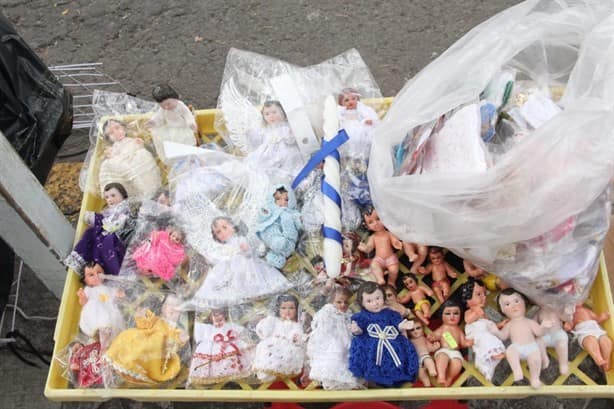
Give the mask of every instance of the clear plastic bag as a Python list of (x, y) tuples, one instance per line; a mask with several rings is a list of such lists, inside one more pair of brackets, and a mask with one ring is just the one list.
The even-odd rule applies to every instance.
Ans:
[[(393, 103), (381, 125), (376, 130), (368, 174), (374, 202), (384, 223), (403, 240), (448, 247), (482, 267), (499, 275), (513, 286), (525, 290), (530, 297), (544, 299), (560, 308), (586, 296), (596, 272), (596, 259), (607, 227), (609, 206), (600, 198), (614, 173), (614, 145), (611, 140), (614, 121), (614, 80), (610, 74), (614, 60), (612, 52), (614, 33), (614, 3), (610, 1), (556, 1), (526, 1), (500, 13), (472, 30), (406, 84)], [(409, 132), (433, 122), (462, 105), (475, 102), (487, 87), (508, 69), (514, 69), (517, 85), (525, 81), (536, 90), (524, 95), (545, 95), (553, 102), (564, 92), (557, 104), (561, 112), (542, 109), (552, 104), (539, 99), (528, 124), (511, 132), (514, 137), (491, 158), (488, 169), (393, 176), (398, 159), (391, 154)], [(552, 293), (527, 285), (528, 274), (532, 283), (546, 281), (550, 272), (563, 270), (572, 259), (581, 268), (585, 285), (577, 286), (574, 292), (556, 291)], [(534, 239), (549, 242), (540, 251)], [(574, 225), (564, 226), (571, 218), (578, 218)]]

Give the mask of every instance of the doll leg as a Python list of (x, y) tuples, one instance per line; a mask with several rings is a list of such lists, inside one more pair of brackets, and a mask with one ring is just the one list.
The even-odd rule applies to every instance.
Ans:
[(418, 255), (416, 251), (415, 245), (416, 244), (412, 243), (403, 242), (403, 251), (407, 256), (410, 262), (412, 262), (412, 263), (418, 259)]
[(418, 310), (414, 312), (416, 316), (423, 324), (428, 326), (430, 321), (429, 320), (425, 315), (423, 311), (422, 310)]
[(448, 368), (446, 375), (446, 381), (445, 385), (446, 387), (451, 385), (455, 378), (460, 374), (462, 367), (462, 361), (459, 359), (454, 358), (456, 359), (451, 359)]
[(540, 373), (542, 368), (541, 357), (541, 353), (538, 349), (529, 355), (527, 361), (529, 369), (530, 377), (530, 383), (533, 388), (538, 388), (541, 386)]
[(388, 266), (388, 278), (387, 283), (393, 287), (396, 288), (396, 281), (398, 276), (399, 268), (399, 264), (396, 264)]
[(447, 300), (450, 294), (451, 288), (449, 283), (447, 280), (443, 280), (441, 286), (443, 299), (442, 303), (446, 300)]
[(547, 352), (547, 348), (543, 339), (542, 338), (538, 338), (537, 342), (539, 347), (541, 359), (542, 367), (542, 369), (546, 369), (549, 365), (550, 362), (549, 357)]
[(524, 377), (520, 363), (519, 354), (513, 346), (509, 346), (506, 351), (506, 358), (512, 370), (514, 377), (514, 381), (521, 381)]
[(447, 381), (446, 376), (448, 365), (450, 360), (448, 356), (444, 353), (440, 353), (435, 355), (435, 361), (437, 376), (437, 383), (441, 385), (445, 385)]
[(591, 335), (587, 335), (582, 341), (582, 346), (585, 351), (589, 354), (597, 366), (603, 366), (607, 364), (609, 367), (609, 363), (605, 360), (601, 352), (600, 344), (596, 337)]
[(417, 247), (417, 257), (413, 263), (410, 269), (411, 273), (418, 274), (419, 270), (426, 259), (428, 252), (428, 247), (426, 246), (420, 245), (416, 245)]
[(437, 371), (435, 365), (435, 363), (431, 357), (427, 357), (423, 362), (423, 364), (427, 371), (430, 376), (437, 376)]
[(599, 344), (602, 356), (605, 362), (601, 367), (607, 372), (610, 368), (610, 363), (612, 351), (612, 340), (606, 335), (604, 335), (599, 338)]
[(420, 369), (419, 367), (419, 373), (418, 375), (419, 379), (425, 387), (429, 387), (432, 386), (429, 376), (425, 368), (421, 367)]
[(441, 305), (442, 304), (446, 301), (445, 300), (443, 290), (442, 291), (441, 285), (433, 285), (433, 290), (437, 299)]
[(568, 344), (567, 340), (562, 340), (557, 342), (555, 346), (555, 350), (557, 354), (560, 374), (564, 375), (568, 373)]
[(383, 269), (380, 264), (376, 259), (374, 259), (371, 264), (371, 272), (372, 272), (376, 279), (377, 284), (382, 285), (386, 284), (386, 282), (384, 278), (384, 273)]

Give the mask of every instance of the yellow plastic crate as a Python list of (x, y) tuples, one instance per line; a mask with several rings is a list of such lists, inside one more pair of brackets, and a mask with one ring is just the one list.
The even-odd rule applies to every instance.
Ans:
[[(277, 402), (325, 402), (391, 400), (478, 399), (513, 399), (541, 395), (551, 395), (563, 398), (614, 397), (614, 369), (605, 374), (607, 385), (599, 385), (579, 367), (583, 362), (592, 359), (582, 350), (570, 363), (568, 375), (558, 376), (551, 385), (545, 385), (536, 390), (528, 386), (512, 386), (512, 375), (508, 376), (501, 386), (496, 386), (486, 381), (470, 362), (463, 362), (464, 370), (452, 386), (447, 388), (436, 387), (426, 388), (411, 387), (344, 391), (328, 391), (317, 389), (313, 383), (303, 390), (290, 380), (285, 380), (288, 390), (269, 390), (266, 385), (239, 384), (241, 389), (224, 389), (222, 384), (208, 389), (73, 389), (62, 375), (63, 369), (55, 358), (77, 334), (80, 310), (76, 294), (81, 285), (75, 273), (69, 272), (64, 289), (54, 336), (54, 358), (51, 364), (45, 389), (45, 397), (55, 401), (102, 401), (114, 398), (125, 398), (142, 401), (226, 401), (243, 402), (254, 401)], [(611, 318), (602, 325), (610, 337), (614, 339), (614, 305), (604, 258), (602, 254), (598, 274), (590, 294), (589, 300), (596, 311), (609, 311)], [(214, 128), (215, 109), (195, 111), (200, 134), (206, 142), (222, 143)], [(99, 211), (104, 204), (103, 200), (93, 194), (85, 193), (82, 201), (81, 212), (88, 210)], [(87, 182), (87, 186), (95, 186), (97, 159), (94, 158)], [(386, 109), (391, 102), (391, 97), (373, 102)], [(585, 385), (564, 384), (572, 376)], [(461, 386), (471, 378), (483, 386)], [(77, 229), (76, 239), (80, 237), (86, 227), (82, 222)], [(125, 116), (126, 121), (139, 117)], [(97, 146), (97, 151), (101, 151), (101, 146)]]

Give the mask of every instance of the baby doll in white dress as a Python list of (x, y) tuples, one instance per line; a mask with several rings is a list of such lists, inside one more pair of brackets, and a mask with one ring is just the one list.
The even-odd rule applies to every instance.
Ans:
[(367, 160), (370, 152), (371, 140), (371, 131), (379, 121), (377, 113), (370, 107), (361, 102), (359, 92), (353, 88), (344, 88), (338, 96), (338, 110), (339, 128), (345, 130), (348, 135), (349, 139), (340, 149), (342, 156), (350, 157), (357, 159)]

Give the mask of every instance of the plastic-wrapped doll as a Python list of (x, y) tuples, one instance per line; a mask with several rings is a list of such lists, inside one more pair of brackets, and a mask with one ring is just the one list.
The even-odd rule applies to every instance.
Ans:
[(383, 275), (388, 274), (387, 283), (396, 288), (396, 281), (399, 269), (399, 261), (394, 249), (401, 249), (402, 243), (398, 238), (388, 231), (379, 218), (377, 212), (374, 208), (368, 207), (363, 214), (366, 227), (373, 232), (369, 237), (367, 243), (359, 243), (358, 250), (364, 253), (368, 253), (375, 250), (375, 256), (371, 263), (371, 269), (376, 278), (377, 283), (381, 285), (386, 283)]
[(406, 255), (412, 264), (410, 271), (415, 274), (418, 273), (419, 269), (425, 261), (428, 254), (428, 246), (423, 245), (414, 243), (403, 242), (403, 251)]
[(506, 358), (513, 372), (515, 382), (523, 379), (523, 373), (520, 363), (521, 359), (527, 361), (529, 369), (531, 386), (537, 388), (541, 386), (540, 373), (547, 363), (543, 362), (540, 347), (538, 343), (538, 337), (542, 336), (544, 332), (552, 327), (553, 322), (545, 321), (540, 325), (536, 321), (525, 316), (527, 300), (525, 296), (511, 288), (501, 291), (497, 297), (497, 303), (502, 314), (506, 316), (508, 320), (501, 330), (491, 327), (487, 329), (503, 340), (511, 338), (511, 343), (506, 350)]
[(289, 293), (277, 297), (275, 316), (268, 316), (260, 321), (255, 328), (260, 341), (257, 345), (252, 368), (256, 372), (258, 379), (264, 382), (270, 382), (279, 377), (295, 377), (301, 373), (305, 359), (305, 336), (301, 324), (297, 322), (299, 302), (297, 298)]
[(107, 363), (123, 378), (131, 383), (152, 385), (172, 380), (180, 372), (182, 363), (178, 350), (189, 341), (189, 336), (185, 330), (177, 326), (179, 316), (178, 307), (180, 303), (176, 297), (168, 295), (162, 307), (161, 316), (156, 316), (151, 310), (139, 311), (135, 317), (135, 327), (124, 330), (114, 339), (104, 356)]
[(419, 362), (417, 353), (414, 347), (405, 335), (405, 331), (412, 327), (413, 323), (402, 318), (400, 314), (386, 307), (384, 301), (384, 292), (380, 286), (372, 282), (367, 282), (360, 286), (357, 295), (357, 299), (363, 310), (353, 315), (350, 329), (354, 337), (351, 341), (349, 370), (357, 377), (385, 386), (394, 386), (406, 382), (413, 382), (417, 376)]
[(113, 336), (122, 330), (124, 326), (123, 317), (116, 304), (116, 299), (121, 298), (122, 294), (121, 290), (111, 288), (103, 284), (103, 277), (104, 271), (100, 264), (90, 262), (85, 266), (82, 280), (86, 286), (77, 291), (79, 303), (82, 307), (79, 324), (81, 331), (89, 337), (94, 338), (98, 332), (98, 338), (104, 351), (107, 348)]
[(449, 278), (456, 278), (457, 274), (449, 264), (444, 259), (444, 255), (443, 250), (439, 247), (431, 247), (429, 250), (429, 257), (430, 263), (424, 268), (419, 268), (419, 273), (426, 275), (432, 274), (432, 288), (438, 301), (442, 303), (449, 297), (451, 289)]
[(147, 126), (151, 129), (152, 137), (158, 155), (163, 161), (165, 158), (163, 141), (173, 142), (192, 146), (196, 145), (195, 133), (197, 130), (197, 125), (194, 116), (190, 110), (183, 102), (179, 100), (179, 96), (175, 90), (167, 84), (159, 84), (152, 91), (153, 98), (159, 105), (151, 119), (147, 122)]
[(182, 231), (176, 227), (172, 226), (168, 226), (165, 230), (156, 230), (150, 233), (149, 238), (138, 247), (137, 247), (132, 256), (140, 272), (146, 275), (153, 275), (158, 277), (165, 281), (172, 279), (178, 266), (185, 260), (186, 255), (183, 243), (184, 235)]
[(286, 115), (279, 101), (270, 100), (263, 103), (262, 114), (264, 125), (259, 131), (250, 133), (249, 138), (249, 144), (255, 148), (246, 157), (247, 163), (258, 169), (263, 168), (273, 170), (279, 175), (281, 173), (282, 177), (288, 179), (293, 179), (302, 168), (305, 162), (300, 152), (294, 135), (288, 123)]
[(101, 213), (85, 212), (85, 221), (90, 227), (86, 230), (74, 249), (64, 261), (65, 265), (79, 274), (86, 262), (93, 261), (100, 264), (108, 274), (118, 275), (125, 253), (127, 243), (121, 239), (129, 236), (128, 230), (131, 229), (129, 204), (127, 200), (128, 194), (122, 185), (118, 183), (110, 183), (104, 187), (104, 198), (108, 207)]
[(343, 287), (335, 287), (330, 295), (330, 303), (326, 304), (315, 314), (311, 323), (312, 330), (307, 345), (307, 353), (310, 363), (310, 378), (321, 383), (323, 388), (329, 390), (355, 389), (361, 386), (359, 381), (348, 369), (349, 351), (352, 335), (349, 328), (351, 313), (348, 309), (351, 292)]
[(423, 385), (427, 387), (431, 386), (430, 377), (435, 377), (437, 374), (435, 363), (431, 354), (432, 353), (440, 348), (441, 344), (437, 341), (432, 342), (428, 340), (424, 333), (423, 323), (418, 322), (414, 322), (414, 326), (408, 331), (409, 337), (417, 352), (419, 357), (419, 371), (418, 376)]
[(277, 268), (282, 268), (285, 264), (287, 259), (294, 251), (299, 237), (299, 233), (302, 228), (301, 216), (297, 208), (296, 201), (293, 190), (283, 185), (278, 186), (273, 194), (269, 196), (269, 201), (265, 207), (261, 209), (258, 219), (258, 223), (256, 227), (256, 234), (263, 242), (267, 248), (266, 259), (269, 264)]
[(568, 337), (567, 333), (563, 328), (563, 324), (557, 312), (553, 309), (545, 305), (540, 307), (535, 319), (540, 323), (547, 322), (552, 322), (552, 327), (544, 332), (538, 341), (540, 344), (543, 362), (546, 363), (542, 366), (546, 366), (549, 361), (548, 355), (545, 348), (548, 347), (554, 348), (557, 355), (560, 375), (564, 375), (568, 373)]
[(386, 306), (390, 309), (399, 313), (403, 318), (407, 318), (409, 320), (413, 320), (415, 317), (411, 310), (399, 302), (396, 290), (395, 288), (387, 284), (382, 286), (383, 291), (384, 289), (385, 302)]
[(244, 378), (250, 375), (253, 352), (253, 346), (245, 341), (246, 329), (240, 325), (228, 322), (228, 311), (220, 310), (211, 310), (210, 323), (194, 322), (194, 334), (195, 350), (193, 354), (188, 383), (192, 385), (204, 385)]
[(74, 385), (79, 388), (88, 388), (103, 385), (103, 379), (101, 345), (99, 342), (93, 342), (86, 345), (80, 342), (76, 341), (69, 346), (69, 367), (74, 376)]
[(428, 335), (428, 339), (433, 342), (440, 341), (441, 347), (434, 353), (437, 375), (437, 382), (443, 386), (450, 386), (454, 380), (460, 373), (464, 359), (459, 349), (469, 347), (473, 345), (473, 340), (466, 338), (460, 325), (462, 318), (462, 313), (460, 305), (456, 302), (452, 300), (448, 300), (441, 305), (441, 311), (442, 325)]
[(193, 303), (198, 304), (204, 304), (210, 307), (220, 307), (238, 303), (245, 300), (258, 298), (284, 291), (290, 288), (291, 284), (278, 270), (253, 255), (245, 236), (241, 235), (240, 227), (234, 225), (229, 217), (220, 216), (213, 219), (211, 226), (211, 233), (215, 241), (223, 244), (218, 254), (211, 254), (208, 258), (213, 265), (207, 274), (203, 283), (194, 296)]
[(483, 268), (478, 267), (468, 260), (464, 259), (463, 261), (463, 265), (466, 275), (476, 280), (481, 280), (485, 286), (488, 291), (494, 291), (510, 287), (507, 284), (494, 274), (486, 272)]
[(465, 334), (467, 338), (475, 340), (472, 347), (475, 354), (475, 366), (486, 379), (491, 381), (495, 369), (498, 364), (505, 356), (505, 347), (498, 337), (489, 332), (488, 328), (496, 325), (493, 321), (489, 320), (486, 315), (484, 309), (486, 305), (486, 290), (484, 284), (480, 281), (471, 278), (460, 288), (461, 300), (465, 306)]
[(398, 299), (401, 304), (405, 304), (411, 301), (414, 303), (414, 312), (417, 318), (426, 325), (429, 325), (429, 319), (431, 316), (431, 304), (427, 297), (432, 297), (434, 294), (430, 288), (424, 284), (419, 284), (417, 277), (414, 274), (410, 273), (403, 277), (403, 283), (408, 293)]
[(598, 314), (582, 304), (577, 304), (573, 317), (573, 322), (565, 322), (565, 329), (572, 332), (579, 345), (589, 353), (595, 364), (599, 366), (606, 372), (610, 370), (610, 366), (612, 351), (612, 340), (599, 324), (609, 320), (609, 315), (606, 311)]
[(340, 149), (343, 156), (367, 160), (370, 151), (371, 141), (371, 137), (370, 133), (373, 128), (379, 121), (379, 117), (373, 109), (360, 101), (360, 95), (356, 89), (350, 88), (344, 88), (338, 96), (338, 109), (339, 127), (345, 130), (348, 135), (349, 139)]
[(102, 188), (110, 183), (116, 182), (122, 184), (131, 197), (148, 198), (152, 196), (161, 185), (160, 171), (153, 156), (143, 145), (142, 139), (129, 137), (126, 134), (126, 126), (123, 122), (113, 119), (109, 119), (103, 125), (102, 130), (105, 140), (113, 144), (105, 150), (105, 157), (101, 163), (99, 171), (99, 183)]

